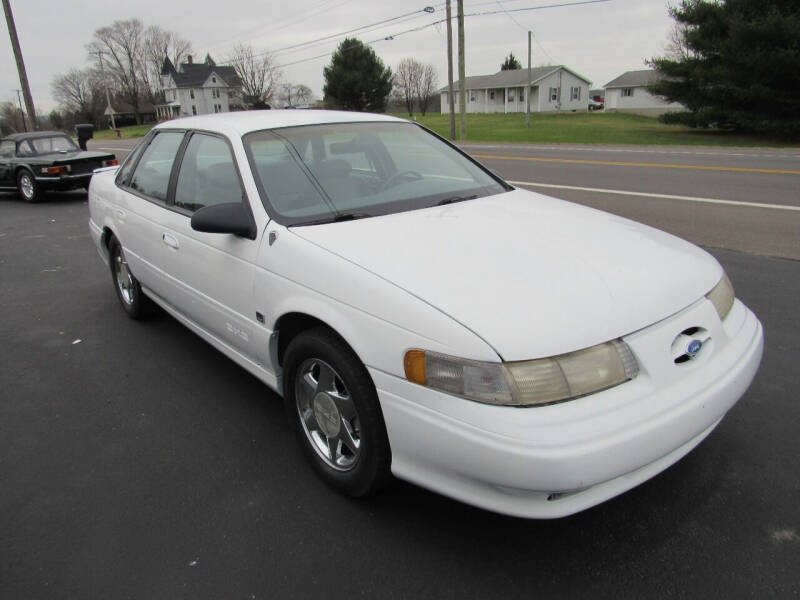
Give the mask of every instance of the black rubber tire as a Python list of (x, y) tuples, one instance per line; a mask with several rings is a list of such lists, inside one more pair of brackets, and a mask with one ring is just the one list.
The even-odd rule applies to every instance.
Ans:
[(141, 319), (152, 313), (152, 301), (142, 292), (140, 282), (130, 273), (132, 285), (131, 286), (131, 302), (127, 302), (123, 296), (118, 283), (115, 270), (115, 263), (122, 250), (121, 246), (116, 238), (112, 236), (108, 243), (109, 253), (109, 264), (112, 282), (116, 295), (123, 309), (130, 318), (137, 320)]
[[(377, 492), (391, 481), (391, 452), (382, 413), (374, 384), (365, 367), (350, 347), (335, 333), (326, 327), (318, 327), (302, 332), (289, 343), (283, 360), (284, 400), (287, 416), (306, 457), (323, 480), (336, 489), (352, 497), (359, 497)], [(359, 417), (361, 442), (360, 452), (355, 466), (349, 471), (337, 471), (325, 463), (317, 454), (305, 434), (295, 398), (294, 387), (295, 374), (300, 365), (308, 358), (317, 358), (331, 365), (341, 377), (351, 396)]]
[[(17, 190), (20, 195), (26, 202), (33, 203), (39, 202), (41, 200), (44, 193), (40, 185), (37, 183), (35, 178), (29, 170), (23, 168), (18, 171), (17, 176)], [(23, 191), (23, 187), (22, 182), (25, 177), (31, 182), (33, 193), (29, 198)]]

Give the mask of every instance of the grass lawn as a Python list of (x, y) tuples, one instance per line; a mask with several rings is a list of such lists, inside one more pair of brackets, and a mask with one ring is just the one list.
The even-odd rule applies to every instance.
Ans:
[[(619, 113), (598, 112), (550, 114), (531, 113), (531, 129), (525, 128), (525, 114), (467, 114), (467, 137), (468, 141), (493, 142), (520, 142), (590, 144), (728, 146), (796, 146), (800, 144), (745, 134), (711, 130), (697, 130), (678, 125), (668, 125), (661, 123), (655, 118)], [(445, 137), (449, 135), (449, 120), (447, 115), (429, 114), (425, 116), (417, 115), (415, 120)], [(119, 128), (122, 138), (143, 137), (152, 127), (153, 123)], [(116, 133), (112, 130), (95, 131), (95, 139), (116, 139)], [(401, 117), (408, 118), (405, 114), (396, 114)]]
[[(120, 128), (121, 138), (135, 138), (142, 137), (147, 134), (154, 125), (154, 123), (147, 124), (129, 126)], [(94, 139), (117, 139), (117, 133), (113, 130), (110, 129), (106, 130), (99, 130), (94, 133)]]
[[(661, 123), (655, 118), (619, 113), (605, 113), (597, 111), (582, 113), (543, 114), (531, 113), (531, 129), (525, 128), (525, 114), (467, 114), (467, 139), (471, 141), (492, 142), (517, 142), (644, 145), (702, 145), (725, 146), (797, 146), (785, 140), (777, 140), (749, 135), (721, 131), (697, 130), (678, 125), (668, 125)], [(424, 117), (417, 115), (415, 120), (445, 137), (449, 136), (449, 116), (440, 114), (429, 114)], [(456, 115), (456, 126), (458, 129), (458, 115)]]

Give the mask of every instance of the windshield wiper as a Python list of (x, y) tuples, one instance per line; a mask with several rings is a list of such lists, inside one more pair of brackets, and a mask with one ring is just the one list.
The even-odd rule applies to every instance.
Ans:
[(364, 218), (368, 218), (374, 216), (374, 215), (367, 213), (351, 212), (349, 213), (340, 213), (330, 217), (299, 223), (296, 224), (302, 226), (309, 225), (313, 225), (330, 223), (348, 221)]
[(454, 196), (443, 199), (437, 202), (437, 206), (445, 205), (457, 202), (465, 201), (474, 199), (478, 198), (477, 193), (476, 195), (466, 196)]

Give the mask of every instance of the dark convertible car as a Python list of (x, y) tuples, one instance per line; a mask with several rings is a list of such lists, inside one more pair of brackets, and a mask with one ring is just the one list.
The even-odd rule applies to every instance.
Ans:
[(105, 152), (84, 151), (68, 136), (62, 132), (47, 131), (13, 134), (0, 139), (0, 189), (17, 189), (25, 201), (32, 202), (38, 201), (46, 190), (67, 190), (81, 187), (88, 188), (94, 169), (118, 164), (114, 154)]

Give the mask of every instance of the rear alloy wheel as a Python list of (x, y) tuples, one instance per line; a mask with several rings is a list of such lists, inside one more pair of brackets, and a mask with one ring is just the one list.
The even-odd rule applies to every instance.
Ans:
[(147, 313), (150, 305), (150, 300), (142, 293), (140, 284), (130, 271), (123, 249), (116, 238), (112, 237), (109, 243), (109, 250), (110, 268), (116, 294), (125, 312), (133, 319), (140, 319)]
[(331, 330), (321, 327), (301, 333), (289, 343), (284, 359), (285, 399), (287, 413), (306, 456), (323, 479), (337, 489), (351, 496), (362, 496), (378, 490), (390, 480), (391, 453), (376, 390), (367, 370), (349, 346)]
[(17, 187), (20, 194), (26, 202), (34, 203), (39, 201), (42, 195), (42, 191), (31, 172), (25, 169), (19, 171), (17, 178)]

